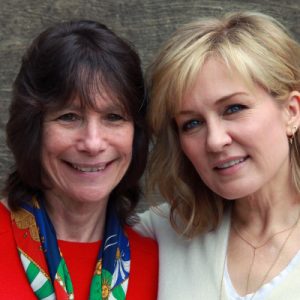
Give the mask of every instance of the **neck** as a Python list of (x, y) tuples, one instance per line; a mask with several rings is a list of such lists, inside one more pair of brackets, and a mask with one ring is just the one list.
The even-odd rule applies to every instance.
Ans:
[(233, 217), (234, 225), (248, 232), (253, 236), (267, 237), (267, 236), (285, 228), (293, 225), (299, 214), (300, 210), (300, 200), (299, 193), (295, 191), (287, 193), (280, 192), (276, 193), (250, 196), (244, 199), (240, 199), (235, 201), (233, 212)]
[(68, 241), (87, 242), (93, 242), (101, 240), (103, 236), (105, 221), (107, 201), (104, 201), (100, 203), (83, 203), (61, 199), (56, 195), (51, 194), (51, 198), (46, 192), (46, 209), (54, 227), (56, 232), (57, 239)]

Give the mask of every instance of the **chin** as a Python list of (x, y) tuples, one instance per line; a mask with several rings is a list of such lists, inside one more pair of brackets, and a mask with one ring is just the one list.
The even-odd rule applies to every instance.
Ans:
[(73, 199), (74, 199), (75, 202), (80, 203), (86, 204), (99, 203), (103, 201), (106, 201), (109, 197), (109, 195), (107, 195), (99, 194), (99, 190), (98, 193), (87, 193), (74, 195)]
[(245, 190), (242, 190), (238, 189), (240, 190), (223, 191), (217, 192), (215, 193), (226, 200), (234, 200), (238, 199), (243, 198), (249, 195), (250, 193), (245, 192)]

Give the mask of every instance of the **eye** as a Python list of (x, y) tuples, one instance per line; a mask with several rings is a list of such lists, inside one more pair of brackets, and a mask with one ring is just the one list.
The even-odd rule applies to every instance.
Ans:
[(187, 121), (183, 123), (181, 127), (182, 131), (186, 132), (198, 127), (202, 125), (204, 123), (201, 121), (196, 119), (192, 119), (192, 120)]
[(224, 113), (226, 115), (227, 115), (231, 114), (236, 113), (246, 108), (246, 106), (241, 104), (232, 104), (234, 105), (229, 105), (226, 109)]
[(125, 120), (125, 117), (120, 114), (116, 113), (111, 113), (107, 114), (107, 120), (114, 122), (121, 121), (121, 120)]
[(78, 114), (72, 113), (66, 113), (58, 117), (58, 120), (65, 122), (72, 122), (80, 120), (81, 118)]

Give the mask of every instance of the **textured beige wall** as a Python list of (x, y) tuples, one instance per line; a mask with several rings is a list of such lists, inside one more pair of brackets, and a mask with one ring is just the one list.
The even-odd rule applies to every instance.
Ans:
[(0, 188), (1, 188), (12, 161), (5, 144), (5, 136), (4, 129), (7, 118), (7, 112), (10, 99), (11, 84), (19, 66), (21, 56), (31, 39), (46, 27), (61, 20), (76, 19), (83, 18), (97, 20), (105, 24), (117, 33), (133, 42), (136, 46), (141, 56), (145, 68), (148, 64), (153, 54), (162, 42), (180, 25), (201, 16), (211, 16), (233, 10), (241, 10), (245, 9), (256, 10), (269, 14), (280, 20), (288, 27), (298, 40), (300, 40), (300, 0), (271, 0), (237, 1), (229, 0), (225, 1), (213, 0), (151, 0), (45, 0), (1, 0), (0, 19), (0, 129)]

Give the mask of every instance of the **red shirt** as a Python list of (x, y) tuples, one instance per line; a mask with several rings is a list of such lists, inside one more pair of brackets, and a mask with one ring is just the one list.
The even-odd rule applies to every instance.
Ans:
[[(37, 299), (28, 282), (17, 252), (16, 244), (13, 235), (9, 211), (0, 203), (0, 300), (35, 300)], [(148, 238), (142, 237), (127, 226), (126, 231), (130, 242), (131, 260), (130, 275), (126, 300), (133, 300), (141, 299), (145, 300), (157, 300), (158, 268), (158, 251), (156, 242)], [(66, 261), (73, 285), (75, 297), (75, 300), (88, 300), (90, 285), (93, 274), (100, 245), (100, 242), (88, 243), (82, 243), (62, 241), (58, 241), (60, 249)]]

